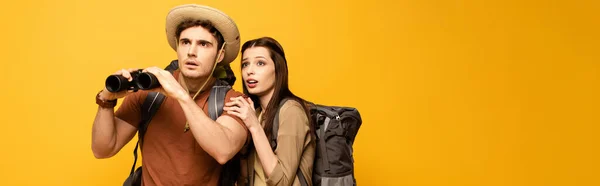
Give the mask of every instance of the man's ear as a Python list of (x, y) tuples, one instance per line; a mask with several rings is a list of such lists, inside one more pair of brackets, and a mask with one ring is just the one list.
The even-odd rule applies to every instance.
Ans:
[(218, 62), (217, 63), (223, 62), (221, 61), (224, 59), (225, 51), (224, 49), (221, 49), (218, 56), (218, 61), (217, 59)]

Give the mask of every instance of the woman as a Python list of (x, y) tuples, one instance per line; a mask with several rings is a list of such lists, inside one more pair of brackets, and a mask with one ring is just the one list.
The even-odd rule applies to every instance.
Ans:
[[(288, 74), (287, 63), (283, 49), (277, 41), (268, 37), (247, 41), (242, 47), (242, 57), (241, 66), (244, 92), (249, 98), (239, 97), (231, 99), (225, 106), (224, 111), (237, 116), (242, 119), (250, 132), (253, 143), (250, 147), (246, 165), (242, 171), (242, 181), (237, 185), (300, 185), (301, 179), (306, 180), (311, 186), (313, 163), (315, 152), (314, 129), (310, 123), (308, 110), (303, 99), (296, 96), (288, 89)], [(279, 111), (276, 149), (272, 149), (270, 141), (274, 137), (272, 133), (275, 117)], [(280, 106), (283, 99), (287, 100)], [(301, 173), (297, 174), (298, 169)]]

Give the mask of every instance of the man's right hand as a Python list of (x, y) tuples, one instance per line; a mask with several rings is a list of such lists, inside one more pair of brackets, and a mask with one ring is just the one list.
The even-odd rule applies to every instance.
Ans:
[[(114, 100), (125, 97), (126, 96), (130, 93), (134, 92), (130, 90), (124, 90), (119, 92), (115, 92), (115, 93), (108, 91), (105, 86), (99, 96), (101, 100)], [(126, 78), (127, 78), (130, 83), (133, 79), (130, 73), (131, 72), (138, 70), (139, 69), (122, 69), (111, 75), (121, 75)]]
[[(95, 117), (92, 129), (92, 150), (96, 158), (108, 158), (113, 156), (119, 152), (125, 144), (126, 145), (135, 135), (138, 129), (133, 125), (115, 116), (115, 110), (112, 108), (108, 109), (108, 108), (99, 107)], [(124, 90), (116, 93), (110, 92), (104, 87), (103, 90), (98, 96), (98, 98), (105, 101), (110, 100), (115, 100), (119, 98), (123, 98), (134, 91), (128, 90)], [(127, 78), (130, 83), (133, 79), (130, 73), (137, 69), (123, 69), (114, 73), (114, 75), (121, 75), (126, 78)]]

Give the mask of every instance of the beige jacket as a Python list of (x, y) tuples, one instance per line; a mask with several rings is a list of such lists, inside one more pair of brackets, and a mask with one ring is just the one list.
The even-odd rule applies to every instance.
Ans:
[[(289, 185), (300, 186), (300, 182), (296, 175), (299, 166), (308, 183), (312, 186), (312, 171), (316, 145), (310, 134), (309, 121), (302, 106), (297, 101), (289, 100), (280, 108), (279, 117), (279, 125), (277, 141), (277, 147), (274, 153), (278, 159), (277, 164), (270, 177), (266, 177), (266, 185), (271, 186)], [(249, 157), (242, 161), (242, 167), (240, 179), (237, 185), (243, 185), (254, 186), (254, 182), (258, 176), (254, 169), (255, 166), (261, 166), (259, 162), (254, 162), (257, 155), (255, 149), (250, 149)]]

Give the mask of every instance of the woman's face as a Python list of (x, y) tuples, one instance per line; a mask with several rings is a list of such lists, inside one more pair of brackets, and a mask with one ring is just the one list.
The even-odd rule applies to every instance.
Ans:
[(260, 96), (270, 94), (274, 91), (275, 79), (276, 79), (275, 72), (275, 66), (274, 62), (271, 58), (268, 49), (264, 47), (252, 47), (245, 50), (242, 55), (242, 60), (241, 64), (242, 72), (242, 77), (246, 87), (249, 93), (253, 95)]

